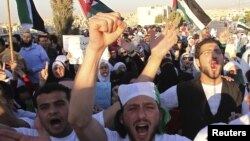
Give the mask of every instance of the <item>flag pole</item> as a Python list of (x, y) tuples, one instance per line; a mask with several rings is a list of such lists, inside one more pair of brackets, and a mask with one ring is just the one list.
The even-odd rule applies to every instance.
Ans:
[(13, 62), (14, 61), (13, 52), (13, 48), (12, 33), (11, 19), (10, 12), (10, 7), (9, 0), (7, 0), (7, 6), (8, 20), (8, 27), (9, 41), (9, 45), (10, 53), (11, 61)]

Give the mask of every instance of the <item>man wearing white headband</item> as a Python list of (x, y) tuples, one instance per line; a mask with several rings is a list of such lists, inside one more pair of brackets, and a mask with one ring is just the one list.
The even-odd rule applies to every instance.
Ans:
[[(161, 134), (161, 129), (162, 121), (168, 121), (168, 117), (164, 110), (159, 106), (160, 104), (156, 94), (157, 92), (153, 83), (149, 82), (144, 82), (125, 85), (121, 85), (118, 92), (122, 108), (116, 114), (116, 131), (112, 131), (100, 125), (96, 120), (92, 118), (92, 110), (94, 105), (95, 97), (96, 73), (101, 56), (107, 46), (116, 40), (126, 28), (126, 24), (120, 20), (120, 13), (99, 13), (91, 18), (89, 22), (90, 41), (86, 50), (85, 58), (80, 68), (75, 80), (71, 95), (71, 99), (69, 113), (69, 121), (76, 132), (80, 140), (89, 141), (158, 141), (162, 140), (167, 141), (176, 141), (180, 140), (187, 141), (187, 138), (176, 135)], [(158, 57), (158, 53), (166, 54), (166, 53), (177, 40), (177, 23), (166, 26), (166, 30), (157, 39), (153, 40), (151, 47), (153, 48), (152, 53), (151, 61)]]
[[(120, 137), (127, 139), (129, 138), (132, 140), (144, 140), (148, 141), (153, 140), (157, 140), (160, 138), (164, 138), (165, 140), (169, 140), (175, 138), (183, 138), (175, 135), (172, 136), (164, 134), (160, 135), (163, 131), (166, 124), (170, 119), (169, 113), (164, 110), (164, 109), (160, 107), (159, 96), (157, 96), (157, 91), (153, 82), (140, 82), (126, 85), (120, 85), (118, 90), (118, 94), (122, 108), (117, 112), (115, 120), (115, 127)], [(109, 136), (114, 136), (113, 134)]]
[(155, 87), (154, 83), (150, 82), (140, 82), (142, 83), (137, 83), (126, 85), (120, 85), (119, 89), (118, 90), (118, 95), (120, 99), (122, 106), (126, 106), (124, 105), (130, 100), (136, 97), (141, 96), (146, 96), (151, 98), (156, 101), (157, 99), (155, 92), (154, 85)]

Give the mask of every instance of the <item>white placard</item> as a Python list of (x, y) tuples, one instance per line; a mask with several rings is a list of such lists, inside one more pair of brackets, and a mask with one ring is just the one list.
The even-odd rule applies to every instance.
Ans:
[(67, 56), (69, 60), (70, 64), (81, 64), (83, 60), (86, 48), (88, 44), (89, 40), (89, 38), (81, 35), (63, 35), (63, 47), (66, 52), (68, 52), (68, 54)]

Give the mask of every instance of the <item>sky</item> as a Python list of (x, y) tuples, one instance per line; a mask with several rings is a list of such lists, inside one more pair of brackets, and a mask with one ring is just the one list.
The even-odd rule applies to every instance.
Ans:
[[(100, 0), (108, 6), (115, 11), (120, 12), (135, 12), (137, 7), (144, 6), (145, 6), (166, 5), (164, 4), (172, 5), (172, 0)], [(250, 7), (250, 0), (196, 0), (197, 2), (202, 8), (206, 9), (210, 9), (223, 8), (223, 9), (228, 8)], [(52, 10), (50, 4), (50, 0), (33, 0), (36, 6), (37, 10), (42, 18), (45, 19), (51, 18), (52, 12)], [(8, 21), (7, 18), (7, 0), (0, 0), (0, 23), (5, 23)], [(18, 20), (16, 3), (15, 1), (17, 0), (9, 0), (10, 2), (10, 10), (12, 22), (17, 22)], [(77, 0), (73, 0), (74, 4), (74, 13), (81, 13), (81, 10)]]

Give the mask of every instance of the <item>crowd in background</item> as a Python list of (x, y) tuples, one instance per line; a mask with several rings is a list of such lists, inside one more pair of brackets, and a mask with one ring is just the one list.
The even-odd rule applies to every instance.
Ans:
[[(17, 35), (13, 36), (14, 60), (11, 60), (9, 44), (2, 39), (0, 39), (0, 100), (0, 105), (6, 112), (0, 115), (0, 123), (12, 127), (24, 127), (35, 128), (34, 121), (36, 117), (36, 107), (34, 103), (34, 93), (40, 88), (50, 83), (60, 83), (71, 89), (78, 69), (78, 65), (69, 63), (68, 55), (63, 48), (63, 46), (59, 44), (55, 35), (44, 34), (38, 35), (37, 39), (34, 39), (29, 31), (25, 31), (21, 36)], [(165, 56), (161, 63), (153, 82), (157, 86), (159, 93), (163, 93), (173, 86), (200, 77), (200, 71), (195, 62), (195, 48), (198, 43), (207, 38), (213, 38), (219, 40), (221, 44), (220, 48), (224, 57), (224, 67), (221, 76), (234, 81), (239, 85), (243, 98), (241, 114), (248, 114), (250, 107), (249, 108), (250, 98), (249, 94), (250, 70), (250, 34), (246, 32), (234, 34), (227, 30), (217, 35), (210, 33), (211, 29), (206, 29), (192, 33), (189, 32), (189, 28), (184, 24), (179, 28), (178, 41)], [(108, 55), (102, 55), (110, 57), (104, 57), (100, 60), (97, 73), (97, 82), (105, 82), (111, 84), (111, 105), (119, 100), (117, 92), (119, 85), (132, 83), (142, 72), (151, 56), (151, 46), (150, 41), (160, 36), (164, 30), (164, 26), (159, 26), (155, 25), (143, 27), (139, 25), (136, 27), (128, 27), (119, 39), (108, 46)], [(165, 132), (172, 133), (181, 133), (181, 128), (180, 117), (178, 107), (169, 110), (172, 115), (172, 120), (166, 127)], [(93, 113), (97, 113), (105, 109), (96, 104), (93, 109)], [(84, 30), (83, 36), (88, 37), (89, 35), (88, 30)]]

